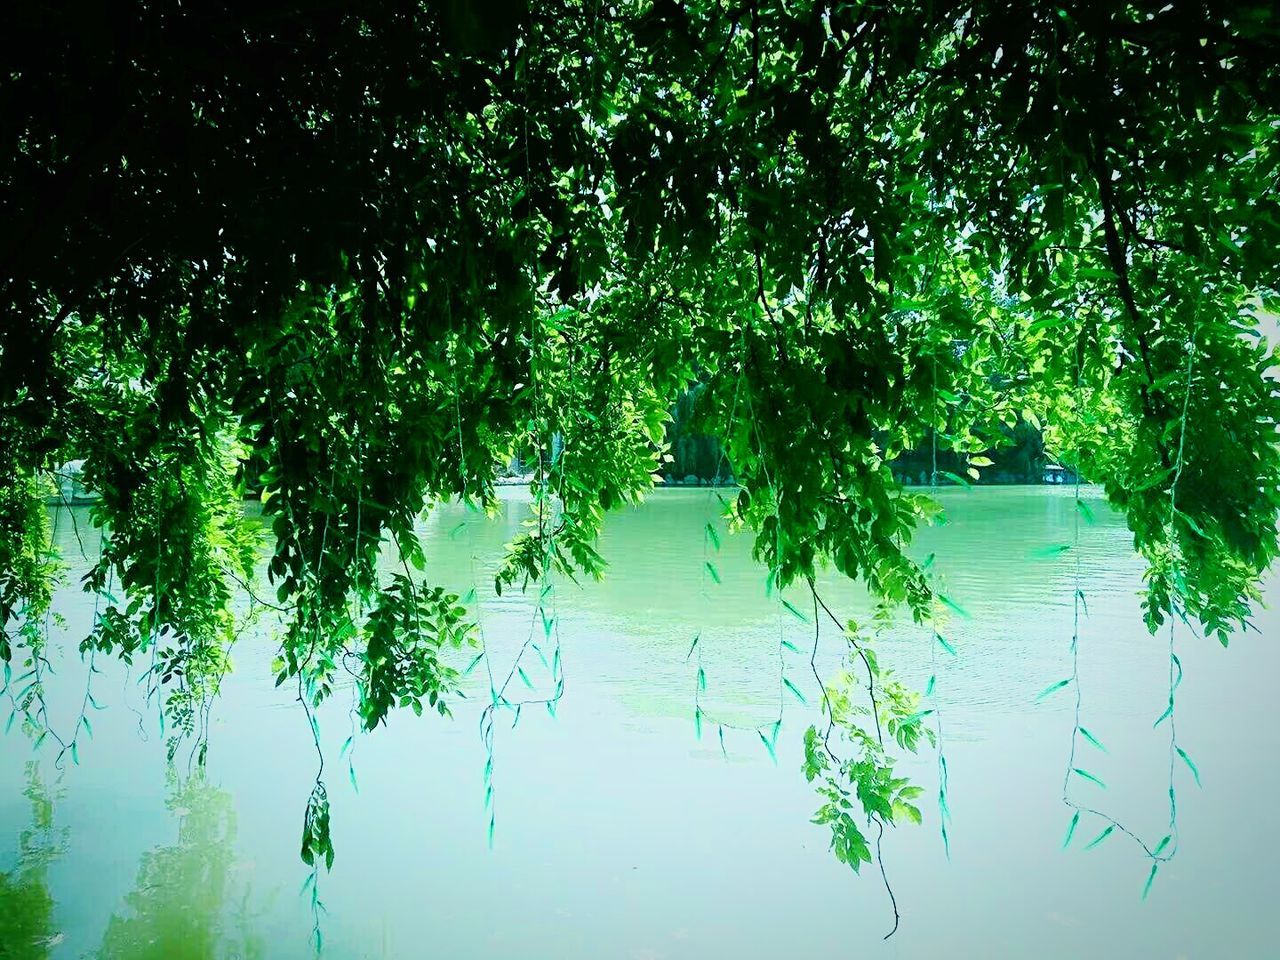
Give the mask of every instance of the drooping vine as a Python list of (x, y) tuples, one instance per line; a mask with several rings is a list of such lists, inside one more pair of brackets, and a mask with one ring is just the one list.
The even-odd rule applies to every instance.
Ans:
[[(946, 857), (950, 860), (950, 836), (948, 830), (951, 816), (948, 798), (949, 776), (945, 751), (945, 735), (942, 705), (938, 688), (938, 647), (953, 657), (957, 655), (955, 648), (939, 630), (937, 602), (932, 602), (930, 606), (929, 630), (930, 636), (929, 648), (930, 674), (925, 687), (925, 696), (931, 700), (935, 727), (938, 788), (936, 805), (938, 813), (939, 829)], [(935, 495), (938, 488), (938, 452), (937, 437), (943, 421), (939, 417), (936, 353), (931, 360), (932, 425), (929, 432), (931, 464), (930, 471), (930, 492)], [(933, 556), (926, 559), (925, 569), (932, 568)]]
[[(1096, 305), (1079, 338), (1100, 357), (1086, 386), (1093, 438), (1086, 472), (1124, 514), (1147, 566), (1146, 624), (1226, 639), (1249, 619), (1261, 576), (1278, 554), (1280, 396), (1249, 305), (1277, 303), (1280, 37), (1269, 5), (1022, 4), (1014, 17), (1000, 4), (648, 2), (578, 6), (530, 1), (504, 16), (464, 3), (325, 5), (285, 18), (131, 0), (98, 17), (49, 19), (45, 5), (18, 5), (12, 17), (0, 174), (0, 654), (13, 721), (50, 740), (43, 704), (53, 562), (40, 482), (56, 464), (82, 458), (106, 544), (88, 585), (106, 597), (84, 653), (94, 667), (113, 656), (137, 672), (171, 754), (189, 737), (204, 760), (209, 714), (244, 619), (234, 614), (239, 590), (251, 590), (259, 536), (272, 543), (267, 575), (280, 614), (278, 680), (319, 709), (342, 668), (356, 675), (355, 716), (367, 732), (399, 711), (446, 713), (459, 679), (446, 654), (474, 636), (458, 598), (430, 586), (413, 526), (425, 507), (469, 492), (484, 506), (504, 457), (538, 446), (538, 529), (514, 541), (505, 586), (542, 590), (529, 643), (556, 640), (555, 583), (604, 568), (594, 544), (606, 511), (644, 496), (660, 471), (665, 412), (694, 383), (719, 421), (744, 370), (754, 401), (725, 438), (740, 491), (727, 510), (756, 540), (779, 606), (779, 723), (787, 698), (787, 602), (782, 592), (830, 567), (932, 627), (928, 700), (941, 727), (944, 599), (909, 552), (912, 533), (937, 505), (903, 489), (899, 467), (945, 428), (949, 453), (981, 453), (1016, 425), (1058, 421), (1078, 374), (1060, 340), (1074, 303)], [(1202, 385), (1177, 426), (1182, 311), (1198, 295), (1212, 315), (1192, 338)], [(1172, 729), (1180, 663), (1170, 634), (1170, 760), (1195, 770)], [(262, 529), (246, 529), (244, 497), (262, 500)], [(946, 754), (939, 750), (940, 818), (946, 825)], [(853, 632), (870, 659), (880, 623)], [(378, 568), (384, 550), (404, 572)]]
[[(777, 567), (773, 566), (766, 571), (765, 596), (772, 599), (777, 619), (778, 694), (776, 711), (771, 719), (752, 724), (721, 716), (706, 707), (707, 675), (703, 656), (705, 627), (695, 632), (686, 660), (694, 657), (695, 671), (693, 694), (695, 737), (701, 741), (705, 722), (715, 726), (720, 750), (727, 757), (725, 730), (754, 734), (775, 763), (777, 738), (781, 730), (785, 711), (785, 690), (790, 690), (792, 696), (803, 702), (803, 694), (786, 676), (784, 650), (799, 651), (785, 636), (784, 604), (798, 615), (798, 611), (783, 598)], [(726, 479), (726, 468), (731, 468), (723, 443), (719, 449), (712, 485), (707, 497), (708, 517), (702, 532), (702, 563), (699, 573), (699, 591), (704, 605), (715, 601), (712, 588), (721, 585), (721, 574), (715, 559), (721, 548), (721, 538), (716, 526), (714, 514), (733, 518), (736, 505), (721, 492)], [(733, 396), (724, 430), (726, 436), (736, 428), (740, 408), (745, 410), (745, 416), (751, 421), (751, 391), (748, 379), (745, 344), (736, 365)], [(720, 511), (712, 509), (712, 502), (720, 503)], [(775, 539), (775, 557), (779, 553)], [(775, 524), (775, 537), (780, 535)]]
[[(1074, 694), (1073, 724), (1062, 790), (1062, 802), (1073, 811), (1063, 842), (1063, 849), (1069, 847), (1084, 814), (1100, 822), (1102, 828), (1083, 848), (1091, 850), (1117, 831), (1137, 844), (1151, 864), (1141, 893), (1146, 899), (1161, 865), (1173, 859), (1178, 850), (1177, 802), (1175, 772), (1180, 757), (1200, 785), (1199, 769), (1178, 742), (1176, 730), (1176, 691), (1182, 680), (1182, 667), (1174, 646), (1177, 621), (1188, 622), (1177, 604), (1178, 590), (1170, 590), (1166, 601), (1168, 670), (1167, 705), (1152, 726), (1169, 723), (1169, 760), (1167, 789), (1169, 816), (1166, 833), (1153, 846), (1134, 830), (1096, 806), (1075, 800), (1071, 788), (1074, 779), (1081, 779), (1105, 790), (1105, 782), (1077, 763), (1077, 750), (1081, 739), (1104, 753), (1107, 749), (1099, 737), (1083, 725), (1081, 715), (1083, 695), (1079, 671), (1082, 612), (1087, 616), (1087, 598), (1082, 586), (1081, 519), (1092, 519), (1092, 514), (1081, 496), (1081, 475), (1079, 461), (1075, 467), (1073, 525), (1074, 572), (1072, 605), (1071, 676), (1048, 686), (1036, 699), (1041, 700), (1068, 686)], [(1175, 547), (1174, 523), (1178, 514), (1177, 494), (1184, 463), (1188, 417), (1193, 389), (1199, 316), (1197, 311), (1185, 347), (1186, 361), (1182, 373), (1182, 397), (1177, 419), (1178, 440), (1172, 464), (1165, 535), (1172, 581), (1181, 582)], [(1082, 415), (1081, 392), (1084, 353), (1077, 350), (1076, 386), (1073, 397), (1077, 415)]]

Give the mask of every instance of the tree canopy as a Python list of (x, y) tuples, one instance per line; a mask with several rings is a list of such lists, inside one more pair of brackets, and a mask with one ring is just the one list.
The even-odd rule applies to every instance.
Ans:
[[(1280, 402), (1253, 311), (1275, 296), (1280, 235), (1280, 27), (1269, 2), (862, 3), (845, 0), (676, 0), (177, 4), (20, 4), (9, 13), (0, 116), (0, 653), (27, 721), (43, 729), (40, 627), (55, 576), (39, 479), (68, 459), (84, 459), (106, 545), (85, 587), (113, 593), (83, 647), (100, 655), (151, 656), (176, 730), (197, 735), (237, 629), (234, 594), (254, 577), (258, 535), (240, 507), (245, 488), (259, 489), (272, 544), (267, 576), (285, 614), (279, 671), (314, 706), (330, 694), (339, 669), (357, 675), (363, 725), (373, 730), (395, 706), (445, 708), (457, 675), (438, 655), (472, 630), (461, 600), (432, 587), (412, 525), (425, 506), (449, 497), (491, 504), (499, 471), (515, 455), (534, 465), (534, 511), (498, 577), (501, 586), (604, 570), (594, 542), (608, 509), (643, 497), (663, 469), (665, 423), (676, 400), (697, 383), (699, 430), (720, 439), (738, 489), (727, 507), (779, 584), (805, 583), (827, 563), (927, 621), (936, 602), (927, 571), (906, 553), (913, 529), (938, 512), (928, 495), (901, 487), (892, 468), (903, 451), (935, 444), (976, 472), (1019, 422), (1042, 427), (1049, 452), (1107, 490), (1149, 563), (1145, 613), (1153, 630), (1174, 614), (1225, 640), (1242, 623), (1277, 547)], [(376, 560), (388, 550), (404, 559), (402, 575), (380, 576)]]

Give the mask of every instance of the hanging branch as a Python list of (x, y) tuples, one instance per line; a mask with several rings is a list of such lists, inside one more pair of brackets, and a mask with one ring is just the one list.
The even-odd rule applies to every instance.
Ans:
[[(937, 678), (939, 674), (937, 649), (940, 645), (951, 655), (955, 656), (955, 649), (947, 642), (938, 629), (936, 615), (936, 603), (931, 603), (929, 624), (930, 632), (930, 664), (931, 672), (926, 689), (926, 696), (932, 698), (936, 729), (936, 744), (938, 779), (937, 803), (940, 829), (946, 857), (950, 861), (950, 841), (947, 826), (951, 818), (948, 801), (949, 777), (945, 753), (945, 732), (942, 705), (937, 689)], [(933, 416), (930, 432), (931, 454), (930, 495), (936, 498), (938, 491), (938, 460), (937, 437), (939, 419), (937, 367), (936, 351), (932, 357), (932, 374), (931, 381)]]
[[(779, 686), (778, 709), (772, 722), (753, 725), (734, 722), (708, 712), (703, 705), (702, 695), (706, 688), (706, 676), (702, 653), (702, 629), (696, 632), (686, 659), (696, 654), (696, 668), (694, 688), (695, 732), (700, 740), (704, 716), (717, 726), (721, 750), (727, 755), (724, 739), (726, 729), (756, 734), (776, 763), (776, 742), (783, 718), (785, 700), (783, 692), (787, 684), (782, 651), (788, 643), (782, 633), (781, 594), (779, 590), (778, 600), (779, 626)], [(708, 520), (703, 537), (703, 564), (700, 572), (699, 589), (704, 601), (708, 599), (708, 580), (717, 586), (720, 582), (720, 572), (710, 556), (710, 549), (719, 550), (721, 543), (712, 523)], [(750, 412), (750, 389), (746, 382), (746, 354), (740, 360), (728, 421), (725, 427), (725, 437), (729, 436), (735, 428), (740, 398), (744, 398)], [(725, 467), (728, 463), (727, 444), (721, 443), (712, 488), (708, 493), (708, 506), (713, 496), (724, 500), (718, 490), (723, 481)], [(769, 571), (767, 585), (769, 593), (776, 585), (776, 567)]]
[[(831, 748), (830, 739), (835, 723), (835, 715), (826, 685), (821, 679), (816, 668), (816, 660), (820, 639), (820, 608), (842, 633), (861, 661), (867, 672), (867, 688), (871, 714), (874, 721), (877, 747), (883, 752), (884, 744), (881, 722), (881, 709), (876, 692), (878, 672), (864, 647), (832, 611), (816, 588), (812, 577), (808, 581), (814, 605), (814, 642), (810, 660), (811, 668), (823, 694), (824, 706), (828, 716), (828, 726), (822, 737), (823, 750), (829, 763), (838, 769), (843, 769), (845, 763)], [(885, 822), (883, 814), (874, 810), (867, 810), (868, 819), (878, 827), (874, 855), (893, 914), (893, 927), (881, 938), (888, 941), (897, 931), (900, 924), (900, 916), (895, 895), (888, 878), (883, 856), (883, 841)]]
[[(1080, 545), (1080, 517), (1084, 509), (1080, 494), (1080, 473), (1076, 467), (1074, 550), (1076, 554), (1073, 605), (1073, 631), (1071, 644), (1072, 676), (1045, 689), (1039, 699), (1066, 685), (1073, 686), (1075, 694), (1074, 717), (1070, 749), (1063, 781), (1062, 801), (1074, 811), (1063, 842), (1064, 849), (1070, 845), (1082, 814), (1089, 814), (1103, 821), (1106, 827), (1084, 847), (1089, 850), (1117, 831), (1133, 840), (1152, 863), (1142, 894), (1146, 898), (1160, 865), (1173, 859), (1179, 846), (1175, 774), (1178, 757), (1183, 758), (1199, 783), (1198, 770), (1177, 742), (1175, 715), (1176, 690), (1181, 681), (1182, 669), (1175, 648), (1175, 627), (1178, 616), (1175, 593), (1170, 591), (1168, 611), (1168, 699), (1166, 708), (1153, 726), (1169, 720), (1169, 761), (1168, 784), (1169, 810), (1168, 833), (1153, 847), (1133, 830), (1107, 813), (1072, 799), (1069, 788), (1073, 774), (1105, 787), (1100, 779), (1076, 765), (1076, 748), (1080, 736), (1099, 749), (1105, 751), (1103, 744), (1081, 724), (1082, 691), (1079, 676), (1080, 613), (1085, 601), (1082, 585)], [(1175, 541), (1174, 522), (1177, 515), (1176, 496), (1184, 464), (1186, 428), (1193, 383), (1198, 317), (1187, 345), (1184, 394), (1179, 420), (1179, 440), (1173, 464), (1173, 476), (1169, 493), (1169, 512), (1166, 524), (1166, 537), (1171, 549), (1170, 563), (1175, 562), (1171, 552)], [(1076, 378), (1077, 404), (1083, 371), (1078, 365)]]

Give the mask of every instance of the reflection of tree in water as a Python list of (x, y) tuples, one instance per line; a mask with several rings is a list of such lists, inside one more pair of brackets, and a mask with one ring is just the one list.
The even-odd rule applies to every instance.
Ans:
[(141, 857), (134, 890), (124, 898), (124, 908), (110, 918), (98, 955), (99, 960), (246, 960), (263, 956), (262, 942), (250, 932), (251, 920), (245, 912), (249, 897), (247, 889), (238, 900), (240, 908), (230, 919), (224, 909), (233, 889), (235, 818), (229, 795), (194, 777), (184, 783), (172, 782), (167, 808), (180, 820), (177, 845), (156, 847)]
[(48, 868), (65, 850), (66, 829), (56, 830), (53, 823), (54, 798), (40, 778), (38, 764), (30, 760), (26, 765), (27, 786), (23, 793), (31, 803), (31, 824), (20, 834), (17, 862), (10, 872), (0, 872), (0, 957), (4, 960), (42, 960), (62, 938), (53, 930), (54, 901), (49, 889)]

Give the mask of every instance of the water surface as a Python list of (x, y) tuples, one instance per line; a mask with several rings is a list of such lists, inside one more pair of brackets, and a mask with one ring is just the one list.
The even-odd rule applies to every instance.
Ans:
[[(1070, 852), (1060, 848), (1070, 814), (1060, 801), (1073, 698), (1035, 696), (1068, 673), (1077, 554), (1089, 607), (1080, 631), (1084, 722), (1109, 748), (1081, 754), (1107, 790), (1076, 781), (1077, 796), (1117, 814), (1154, 843), (1166, 832), (1167, 727), (1151, 728), (1167, 697), (1167, 637), (1148, 636), (1137, 605), (1142, 571), (1122, 522), (1089, 493), (1097, 522), (1082, 525), (1079, 549), (1044, 558), (1045, 548), (1075, 540), (1072, 491), (1041, 487), (942, 492), (950, 523), (920, 532), (915, 549), (935, 555), (948, 592), (971, 616), (949, 623), (958, 658), (931, 648), (929, 632), (904, 621), (880, 641), (882, 658), (916, 688), (936, 669), (953, 815), (949, 861), (929, 802), (923, 827), (898, 827), (885, 840), (885, 863), (902, 912), (902, 929), (884, 944), (892, 913), (875, 870), (857, 876), (830, 857), (825, 830), (808, 822), (818, 803), (799, 771), (800, 739), (820, 696), (807, 662), (814, 631), (767, 596), (746, 536), (726, 536), (716, 552), (703, 534), (720, 507), (708, 490), (668, 490), (610, 519), (602, 548), (612, 565), (603, 583), (560, 584), (553, 595), (567, 688), (554, 719), (538, 707), (499, 724), (495, 746), (496, 834), (489, 850), (478, 720), (488, 678), (477, 668), (453, 719), (405, 714), (353, 746), (357, 794), (339, 749), (351, 730), (345, 691), (320, 713), (338, 861), (320, 881), (326, 954), (338, 957), (772, 958), (777, 957), (1273, 957), (1269, 914), (1280, 831), (1271, 809), (1280, 786), (1280, 731), (1273, 719), (1277, 616), (1268, 610), (1227, 650), (1183, 630), (1175, 638), (1187, 674), (1178, 694), (1178, 736), (1205, 779), (1198, 790), (1185, 766), (1176, 769), (1181, 850), (1141, 900), (1148, 865), (1135, 847), (1114, 837), (1087, 854), (1078, 848), (1101, 827), (1086, 819)], [(94, 734), (74, 767), (60, 772), (15, 730), (0, 742), (0, 958), (213, 958), (309, 956), (312, 912), (296, 847), (315, 762), (307, 722), (287, 690), (273, 687), (270, 643), (250, 634), (235, 649), (236, 668), (215, 711), (206, 778), (167, 769), (155, 715), (132, 674), (113, 664), (94, 677)], [(492, 664), (501, 675), (533, 626), (531, 598), (492, 595), (492, 570), (526, 509), (513, 499), (496, 521), (444, 506), (423, 521), (431, 577), (463, 593), (475, 584)], [(73, 566), (56, 606), (67, 626), (52, 632), (63, 653), (51, 700), (56, 720), (74, 722), (86, 676), (74, 649), (92, 619), (94, 602), (75, 587), (83, 568), (70, 513), (60, 512), (56, 537)], [(755, 733), (729, 729), (722, 757), (715, 724), (770, 725), (784, 706), (776, 766)], [(695, 665), (685, 659), (696, 632), (707, 677), (703, 738), (694, 732)], [(857, 588), (830, 579), (823, 590), (843, 616), (866, 608)], [(549, 672), (532, 651), (522, 660), (535, 690), (512, 686), (512, 697), (549, 691)], [(937, 763), (930, 753), (902, 764), (933, 796)], [(779, 691), (779, 638), (806, 652), (784, 654), (782, 667), (809, 705)], [(817, 660), (825, 673), (838, 668), (840, 641), (827, 630)], [(80, 538), (91, 555), (97, 535), (76, 511)], [(711, 558), (723, 583), (703, 573)]]

